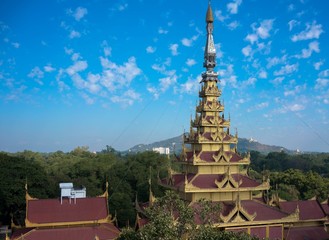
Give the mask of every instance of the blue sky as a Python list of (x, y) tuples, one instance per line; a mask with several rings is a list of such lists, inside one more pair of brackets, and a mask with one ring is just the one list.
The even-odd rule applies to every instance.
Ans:
[[(194, 116), (198, 95), (199, 83), (203, 67), (203, 50), (205, 43), (205, 17), (208, 1), (166, 0), (91, 0), (87, 1), (61, 0), (55, 1), (33, 0), (0, 0), (0, 150), (14, 152), (26, 149), (43, 152), (70, 151), (78, 146), (89, 146), (90, 151), (98, 151), (109, 145), (119, 150), (125, 150), (139, 143), (149, 143), (177, 136), (189, 129), (190, 116)], [(217, 70), (221, 81), (220, 86), (223, 92), (221, 99), (225, 104), (225, 117), (231, 116), (231, 129), (237, 128), (239, 137), (252, 138), (262, 143), (307, 151), (329, 151), (329, 18), (328, 14), (329, 2), (320, 0), (211, 0), (214, 14), (214, 38), (217, 50)]]

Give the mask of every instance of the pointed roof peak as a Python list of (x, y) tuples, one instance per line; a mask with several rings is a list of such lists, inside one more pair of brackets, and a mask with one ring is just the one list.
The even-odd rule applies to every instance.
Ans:
[(208, 7), (206, 15), (206, 21), (207, 23), (214, 22), (213, 14), (212, 12), (211, 5), (211, 1), (209, 0), (208, 5)]

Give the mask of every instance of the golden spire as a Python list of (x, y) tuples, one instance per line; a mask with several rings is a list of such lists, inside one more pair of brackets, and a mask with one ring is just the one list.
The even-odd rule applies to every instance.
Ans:
[(212, 1), (209, 1), (208, 6), (206, 17), (206, 22), (214, 22), (213, 15), (210, 2)]

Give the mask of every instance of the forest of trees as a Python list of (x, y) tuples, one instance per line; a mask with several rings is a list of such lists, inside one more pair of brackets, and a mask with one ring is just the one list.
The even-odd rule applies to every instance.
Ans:
[[(129, 225), (133, 226), (135, 222), (136, 212), (133, 204), (136, 198), (141, 202), (148, 202), (149, 184), (150, 177), (152, 182), (152, 191), (156, 197), (165, 196), (165, 191), (156, 184), (158, 177), (164, 177), (167, 173), (168, 168), (171, 163), (167, 156), (152, 152), (146, 152), (134, 154), (123, 154), (108, 146), (105, 150), (95, 153), (90, 152), (87, 147), (78, 147), (72, 151), (67, 153), (59, 151), (51, 153), (42, 153), (27, 151), (12, 153), (0, 152), (0, 223), (9, 225), (12, 218), (15, 224), (24, 225), (25, 211), (25, 184), (27, 183), (29, 193), (34, 197), (41, 198), (58, 198), (60, 193), (59, 188), (59, 182), (73, 182), (75, 186), (82, 185), (86, 187), (88, 196), (96, 196), (104, 193), (106, 181), (109, 181), (109, 207), (112, 214), (116, 214), (119, 226), (124, 227)], [(270, 177), (271, 191), (278, 191), (280, 197), (288, 200), (301, 199), (307, 199), (317, 196), (321, 202), (328, 197), (329, 181), (329, 153), (305, 154), (292, 155), (282, 152), (273, 152), (266, 155), (256, 152), (251, 152), (251, 163), (248, 175), (260, 180), (264, 177)]]

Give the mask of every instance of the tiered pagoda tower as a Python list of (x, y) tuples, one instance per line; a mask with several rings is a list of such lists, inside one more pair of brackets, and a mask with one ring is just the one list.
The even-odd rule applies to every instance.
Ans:
[[(189, 203), (189, 207), (198, 208), (198, 200), (205, 199), (221, 205), (220, 213), (213, 226), (229, 231), (242, 231), (261, 238), (294, 240), (305, 239), (329, 239), (327, 228), (329, 224), (329, 206), (328, 202), (321, 203), (315, 199), (300, 201), (286, 201), (279, 198), (277, 194), (269, 197), (268, 192), (270, 185), (268, 179), (264, 179), (260, 182), (250, 178), (247, 169), (250, 163), (250, 154), (240, 155), (237, 151), (238, 136), (230, 134), (230, 118), (226, 119), (224, 115), (224, 104), (220, 101), (221, 93), (218, 87), (218, 75), (214, 70), (216, 63), (216, 51), (213, 36), (213, 24), (214, 20), (210, 3), (206, 15), (206, 22), (207, 36), (204, 55), (204, 66), (206, 70), (202, 75), (201, 86), (199, 93), (199, 102), (196, 108), (194, 119), (191, 119), (189, 133), (184, 133), (182, 152), (177, 161), (182, 165), (181, 172), (177, 173), (170, 169), (168, 177), (159, 181), (160, 185), (178, 192), (181, 198)], [(154, 201), (151, 193), (149, 205)]]
[(191, 119), (189, 133), (184, 134), (182, 153), (178, 160), (182, 165), (182, 173), (174, 173), (170, 172), (168, 179), (162, 181), (162, 185), (179, 191), (181, 198), (191, 202), (195, 202), (201, 199), (207, 199), (213, 201), (234, 201), (239, 197), (240, 200), (252, 200), (255, 193), (260, 193), (269, 190), (269, 182), (267, 181), (260, 183), (248, 177), (247, 168), (250, 163), (250, 153), (243, 157), (237, 151), (238, 136), (230, 134), (230, 119), (225, 119), (224, 114), (224, 104), (220, 101), (221, 91), (218, 87), (218, 75), (214, 70), (216, 63), (216, 51), (213, 36), (213, 15), (210, 3), (206, 14), (207, 32), (207, 38), (205, 47), (203, 67), (207, 70), (202, 74), (201, 87), (199, 94), (199, 102), (196, 108), (194, 120)]

